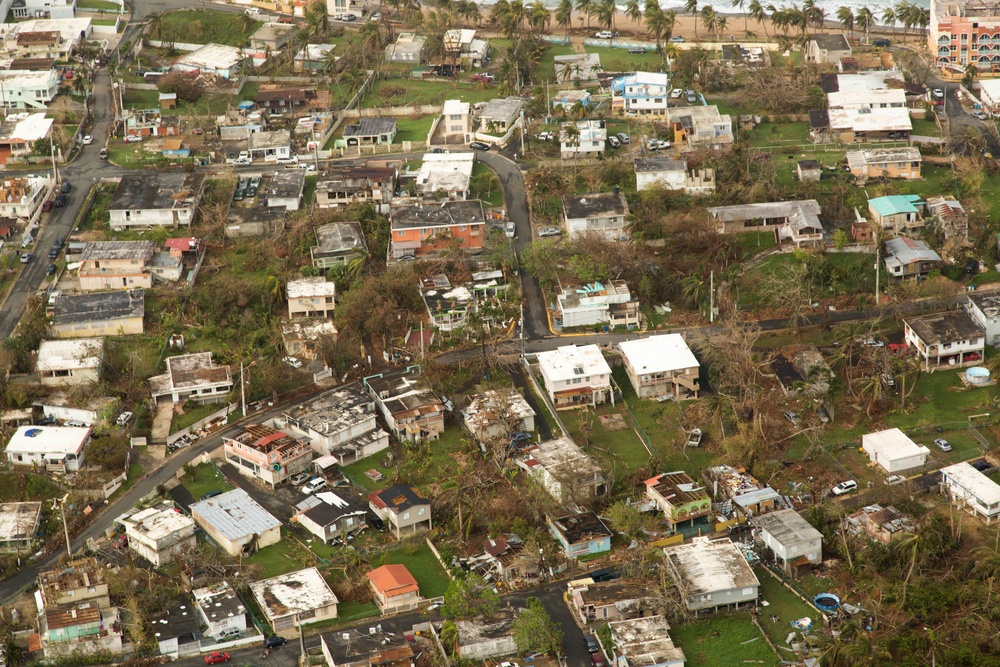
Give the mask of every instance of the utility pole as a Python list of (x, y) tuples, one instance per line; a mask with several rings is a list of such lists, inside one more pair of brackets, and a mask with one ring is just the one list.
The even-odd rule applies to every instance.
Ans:
[(304, 664), (306, 655), (304, 644), (304, 639), (302, 627), (300, 620), (299, 613), (296, 613), (296, 624), (298, 628), (299, 633), (300, 647), (300, 664)]
[(525, 354), (524, 327), (525, 327), (524, 316), (524, 304), (522, 299), (520, 306), (520, 331), (521, 353), (521, 358), (523, 361)]
[(53, 503), (58, 502), (60, 506), (62, 522), (63, 523), (64, 533), (66, 544), (67, 554), (69, 558), (72, 558), (72, 553), (70, 539), (65, 514), (65, 503), (69, 495), (68, 493), (59, 499), (52, 499)]
[(710, 273), (710, 323), (714, 323), (714, 269)]
[(240, 379), (241, 391), (242, 416), (246, 417), (247, 412), (246, 411), (245, 390), (244, 373), (244, 365), (242, 361), (241, 362)]

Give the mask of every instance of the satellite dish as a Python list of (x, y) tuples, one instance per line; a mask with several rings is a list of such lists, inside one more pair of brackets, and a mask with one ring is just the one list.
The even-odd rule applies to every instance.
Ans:
[(280, 463), (276, 462), (277, 463), (274, 463), (272, 467), (273, 471), (277, 472), (281, 470), (281, 466), (282, 467)]

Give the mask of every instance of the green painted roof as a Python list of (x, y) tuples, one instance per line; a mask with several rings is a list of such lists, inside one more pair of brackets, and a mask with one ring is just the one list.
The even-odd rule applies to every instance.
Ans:
[(893, 195), (874, 198), (869, 200), (869, 207), (882, 217), (902, 213), (914, 213), (919, 211), (915, 206), (924, 204), (920, 195), (911, 194), (909, 195)]

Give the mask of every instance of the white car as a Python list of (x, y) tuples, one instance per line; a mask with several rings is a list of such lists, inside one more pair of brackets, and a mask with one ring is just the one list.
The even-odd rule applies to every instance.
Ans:
[(381, 13), (375, 13), (371, 15), (369, 20), (372, 21), (379, 21), (382, 17)]
[(117, 419), (117, 425), (123, 427), (127, 425), (131, 420), (134, 416), (132, 412), (128, 411), (121, 413)]
[(290, 482), (293, 486), (297, 486), (311, 479), (311, 474), (304, 472), (295, 475), (290, 479)]
[(561, 230), (556, 227), (548, 227), (541, 229), (538, 233), (539, 237), (553, 237), (561, 235)]
[(298, 163), (298, 159), (297, 156), (293, 156), (289, 157), (285, 157), (277, 158), (276, 162), (279, 164), (290, 165), (294, 165)]
[(853, 480), (849, 480), (840, 483), (833, 487), (832, 490), (833, 495), (840, 496), (851, 492), (857, 490), (857, 482)]
[(933, 97), (936, 99), (944, 99), (945, 95), (944, 91), (943, 90), (938, 88), (933, 90)]
[(607, 138), (609, 145), (613, 148), (621, 148), (621, 141), (615, 136), (611, 136)]
[(93, 143), (93, 138), (91, 135), (87, 135), (82, 138), (82, 142), (80, 142), (84, 145), (89, 145)]
[(303, 486), (301, 490), (303, 494), (308, 495), (327, 486), (327, 481), (322, 478), (316, 477)]
[(297, 166), (298, 169), (309, 171), (316, 171), (316, 165), (312, 163), (299, 163)]
[(126, 143), (138, 143), (143, 141), (142, 137), (137, 135), (129, 135), (124, 137), (123, 141)]
[(536, 135), (536, 139), (540, 141), (551, 141), (554, 137), (553, 133), (549, 132), (542, 132)]
[(283, 360), (284, 362), (293, 368), (298, 369), (302, 367), (302, 362), (296, 358), (290, 356), (286, 356)]
[(976, 110), (970, 113), (973, 117), (978, 119), (984, 121), (988, 120), (990, 118), (984, 112)]
[(888, 486), (901, 484), (905, 482), (906, 480), (905, 476), (901, 475), (892, 475), (885, 478), (884, 484)]
[(609, 31), (601, 31), (596, 33), (595, 37), (599, 39), (613, 39), (613, 33)]
[(684, 89), (673, 89), (670, 94), (670, 98), (677, 99), (681, 98), (684, 93)]

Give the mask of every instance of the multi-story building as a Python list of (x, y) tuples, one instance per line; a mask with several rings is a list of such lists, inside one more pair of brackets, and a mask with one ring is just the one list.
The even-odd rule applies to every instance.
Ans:
[(626, 371), (638, 398), (654, 398), (662, 396), (672, 396), (677, 399), (688, 398), (697, 398), (700, 389), (699, 378), (700, 365), (681, 334), (664, 334), (636, 340), (619, 343), (619, 347)]
[(607, 131), (605, 120), (586, 120), (561, 124), (559, 137), (561, 157), (565, 159), (583, 157), (597, 157), (604, 154), (606, 149)]
[(608, 488), (600, 467), (570, 438), (565, 436), (526, 448), (521, 456), (516, 460), (517, 465), (538, 483), (559, 503), (581, 503), (606, 495)]
[(45, 200), (52, 191), (52, 178), (45, 176), (31, 176), (7, 178), (0, 181), (0, 217), (26, 220), (30, 221), (36, 219)]
[(844, 33), (833, 33), (831, 34), (818, 34), (810, 36), (804, 48), (806, 62), (838, 65), (841, 59), (852, 55), (852, 49)]
[(286, 285), (289, 318), (304, 317), (318, 317), (329, 318), (333, 316), (335, 305), (335, 283), (327, 280), (321, 276), (313, 276), (288, 281)]
[(626, 221), (629, 211), (623, 195), (618, 192), (589, 194), (582, 196), (563, 196), (563, 210), (566, 229), (571, 239), (593, 233), (611, 241), (624, 240)]
[(399, 439), (413, 442), (438, 439), (444, 430), (444, 404), (431, 388), (429, 383), (421, 376), (419, 365), (388, 371), (363, 378), (362, 384), (374, 400), (391, 432)]
[(884, 230), (888, 230), (896, 234), (904, 234), (921, 230), (924, 226), (923, 211), (925, 204), (919, 195), (912, 194), (908, 195), (890, 195), (869, 199), (868, 206), (873, 222)]
[(372, 203), (380, 213), (387, 213), (395, 191), (397, 175), (396, 169), (389, 167), (352, 166), (333, 168), (317, 183), (314, 206), (321, 208), (331, 208), (350, 205), (354, 203)]
[(390, 257), (395, 260), (422, 257), (447, 248), (456, 240), (464, 251), (474, 253), (481, 251), (484, 246), (485, 238), (484, 230), (486, 222), (482, 204), (479, 200), (469, 200), (421, 204), (393, 209), (390, 215), (391, 236), (390, 241)]
[(160, 567), (171, 562), (181, 553), (187, 549), (194, 548), (196, 543), (195, 532), (195, 521), (171, 507), (151, 507), (121, 518), (120, 522), (124, 525), (129, 547), (156, 567)]
[(142, 289), (78, 294), (60, 294), (54, 298), (52, 332), (56, 338), (73, 338), (127, 335), (143, 333), (144, 303), (144, 293)]
[(157, 244), (152, 241), (99, 241), (88, 243), (80, 258), (78, 273), (81, 291), (109, 290), (123, 288), (151, 288), (153, 283), (152, 274), (147, 266), (158, 252)]
[(233, 630), (241, 632), (247, 630), (247, 619), (246, 608), (237, 594), (228, 583), (224, 582), (208, 587), (196, 589), (192, 591), (195, 602), (195, 608), (202, 625), (206, 627), (205, 636), (218, 637), (224, 632)]
[(417, 193), (425, 197), (438, 199), (442, 194), (452, 199), (459, 200), (465, 200), (468, 194), (476, 155), (472, 152), (451, 152), (449, 153), (429, 153), (425, 154), (416, 178)]
[(439, 123), (445, 143), (467, 143), (471, 141), (473, 128), (472, 123), (471, 104), (455, 99), (445, 101)]
[(988, 525), (1000, 517), (1000, 485), (967, 462), (963, 462), (940, 469), (940, 473), (943, 487), (953, 500), (962, 502), (973, 514), (980, 516)]
[(640, 323), (639, 303), (633, 300), (627, 283), (623, 280), (612, 280), (592, 283), (583, 286), (569, 285), (559, 285), (556, 289), (556, 307), (555, 314), (556, 324), (564, 328), (584, 326), (607, 325), (611, 327), (638, 327)]
[(672, 191), (682, 191), (688, 194), (698, 195), (711, 194), (716, 188), (714, 169), (704, 168), (697, 170), (688, 170), (686, 159), (659, 158), (637, 158), (634, 163), (637, 190), (645, 190), (655, 187), (659, 187)]
[(505, 389), (487, 390), (473, 397), (468, 405), (462, 412), (462, 423), (476, 439), (481, 442), (506, 437), (515, 432), (533, 433), (535, 429), (534, 419), (536, 415), (535, 411), (521, 394), (514, 387)]
[(614, 396), (611, 385), (611, 369), (597, 344), (579, 346), (571, 345), (561, 346), (555, 350), (536, 353), (538, 365), (549, 399), (557, 410), (561, 409), (600, 405), (609, 402), (614, 403)]
[(792, 508), (773, 512), (751, 519), (752, 524), (758, 529), (761, 542), (774, 553), (776, 561), (787, 576), (795, 576), (804, 571), (808, 572), (814, 565), (822, 564), (822, 547), (823, 535)]
[(221, 402), (233, 388), (233, 380), (229, 366), (220, 366), (214, 363), (211, 352), (203, 352), (170, 357), (166, 359), (167, 372), (161, 375), (150, 377), (149, 382), (151, 394), (154, 401), (167, 397), (175, 404), (180, 404), (190, 400), (203, 404)]
[(635, 72), (612, 80), (611, 84), (612, 98), (612, 110), (630, 116), (666, 116), (669, 98), (669, 79), (667, 73), (643, 72)]
[(45, 109), (58, 93), (59, 79), (58, 73), (53, 69), (43, 71), (9, 70), (0, 71), (0, 107), (8, 109)]
[(918, 148), (904, 148), (886, 149), (865, 149), (847, 152), (846, 157), (851, 174), (863, 180), (879, 178), (896, 178), (908, 180), (921, 179), (921, 172), (922, 158)]
[(310, 254), (313, 266), (319, 269), (323, 270), (340, 265), (346, 265), (355, 259), (367, 256), (368, 251), (362, 225), (356, 221), (337, 222), (319, 226), (315, 230), (317, 244), (310, 249)]
[(710, 516), (712, 511), (711, 499), (704, 486), (697, 484), (685, 471), (677, 471), (658, 475), (645, 481), (646, 495), (663, 514), (670, 532), (676, 532), (682, 522), (689, 521), (692, 527), (698, 518)]
[(956, 311), (903, 319), (905, 342), (915, 350), (926, 371), (933, 368), (961, 366), (972, 363), (982, 363), (985, 345), (985, 331), (965, 313)]
[(184, 174), (142, 172), (123, 175), (109, 206), (111, 230), (120, 231), (126, 229), (141, 228), (190, 226), (195, 218), (204, 187), (205, 175), (196, 173)]
[(470, 290), (464, 286), (452, 286), (446, 275), (441, 274), (422, 278), (419, 283), (421, 297), (426, 308), (431, 326), (442, 331), (452, 331), (466, 326), (470, 310), (474, 304)]
[(263, 424), (248, 424), (235, 438), (223, 437), (224, 456), (243, 475), (257, 479), (273, 488), (295, 475), (309, 469), (314, 454), (308, 439), (298, 439), (269, 425)]
[(395, 485), (369, 495), (369, 506), (372, 512), (387, 524), (388, 528), (400, 539), (404, 534), (411, 535), (424, 530), (430, 530), (432, 526), (431, 501), (423, 496), (416, 487), (409, 485)]
[(971, 292), (966, 297), (965, 309), (968, 314), (985, 332), (987, 344), (997, 346), (1000, 342), (1000, 295), (995, 292)]
[(668, 118), (674, 133), (674, 143), (688, 150), (694, 150), (710, 148), (719, 148), (733, 143), (732, 119), (729, 114), (720, 114), (716, 105), (703, 106), (670, 107)]
[(286, 410), (282, 415), (286, 428), (309, 438), (313, 449), (320, 456), (334, 456), (342, 466), (382, 451), (389, 446), (389, 435), (376, 424), (376, 404), (373, 398), (366, 393), (360, 384), (354, 383), (327, 392)]
[(930, 6), (930, 21), (927, 33), (928, 47), (938, 66), (960, 75), (967, 64), (974, 64), (981, 70), (991, 70), (1000, 64), (1000, 8), (986, 0), (934, 0)]

